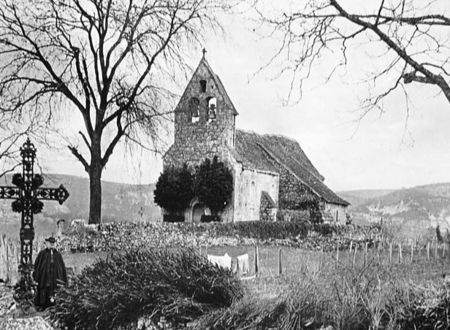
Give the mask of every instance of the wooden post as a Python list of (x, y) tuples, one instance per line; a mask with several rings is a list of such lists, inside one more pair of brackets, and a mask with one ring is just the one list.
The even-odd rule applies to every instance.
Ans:
[(392, 252), (393, 248), (392, 245), (392, 241), (389, 245), (389, 266), (391, 265), (392, 261)]
[(430, 242), (427, 242), (427, 259), (429, 262), (430, 258)]
[(413, 262), (414, 250), (414, 245), (412, 240), (411, 242), (411, 251), (410, 260), (411, 264)]
[(259, 254), (258, 247), (259, 246), (255, 245), (255, 275), (258, 276), (259, 274)]
[(417, 239), (416, 242), (416, 247), (418, 250), (418, 258), (420, 262), (421, 254), (421, 246), (422, 248), (421, 243), (420, 245)]
[(358, 248), (358, 245), (355, 245), (355, 247), (353, 257), (352, 263), (352, 267), (353, 269), (355, 265), (355, 261)]
[(282, 250), (280, 247), (278, 255), (278, 265), (279, 275), (282, 275)]
[(438, 243), (436, 240), (435, 245), (435, 258), (439, 257), (438, 256), (438, 244), (436, 243)]
[(402, 245), (399, 241), (398, 245), (399, 247), (399, 263), (402, 263)]
[(382, 243), (378, 242), (377, 253), (378, 265), (382, 266), (380, 265), (382, 265), (382, 261), (380, 257), (380, 249), (381, 251), (380, 244)]
[(351, 256), (352, 253), (352, 249), (353, 241), (350, 241), (350, 247), (349, 252)]
[(368, 259), (367, 261), (368, 257), (368, 244), (366, 241), (364, 251), (364, 266), (366, 266)]
[(447, 245), (443, 244), (442, 253), (442, 257), (445, 258), (445, 254), (446, 246)]
[(339, 242), (337, 243), (336, 256), (336, 261), (335, 265), (336, 269), (338, 267), (339, 259)]
[(6, 258), (4, 257), (5, 253), (5, 249), (4, 240), (6, 239), (5, 235), (1, 235), (0, 238), (0, 275), (1, 273), (1, 268), (5, 266), (6, 262), (5, 263)]

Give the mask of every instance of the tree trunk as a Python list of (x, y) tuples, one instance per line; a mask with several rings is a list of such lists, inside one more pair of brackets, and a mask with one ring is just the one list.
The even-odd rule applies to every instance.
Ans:
[(89, 224), (100, 224), (101, 222), (102, 191), (101, 178), (103, 168), (101, 164), (101, 149), (99, 143), (96, 147), (93, 142), (92, 146), (91, 155), (90, 174), (89, 172), (90, 180), (90, 201), (89, 220)]
[[(90, 201), (89, 220), (89, 224), (97, 224), (101, 223), (101, 215), (102, 197), (101, 174), (101, 169), (97, 170), (91, 169), (90, 180)], [(100, 167), (96, 166), (94, 167), (97, 169)]]

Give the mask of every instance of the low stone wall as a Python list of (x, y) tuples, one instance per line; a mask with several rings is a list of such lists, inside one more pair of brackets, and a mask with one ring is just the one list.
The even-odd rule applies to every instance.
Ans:
[(339, 249), (347, 249), (350, 244), (363, 246), (367, 241), (370, 245), (383, 240), (382, 232), (378, 229), (371, 227), (331, 226), (326, 227), (314, 226), (310, 229), (306, 237), (295, 237), (288, 239), (270, 239), (260, 240), (237, 234), (233, 236), (220, 236), (217, 231), (217, 224), (202, 223), (198, 224), (174, 223), (113, 223), (101, 225), (97, 230), (86, 227), (71, 231), (62, 236), (57, 244), (58, 249), (64, 253), (95, 252), (103, 252), (143, 247), (192, 247), (200, 246), (207, 247), (211, 246), (264, 245), (287, 246), (313, 250), (334, 251), (339, 245)]

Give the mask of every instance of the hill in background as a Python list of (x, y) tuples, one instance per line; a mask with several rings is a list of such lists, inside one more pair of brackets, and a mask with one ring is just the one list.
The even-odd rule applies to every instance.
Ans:
[(398, 190), (349, 191), (338, 193), (341, 197), (354, 202), (349, 211), (355, 221), (368, 222), (383, 222), (401, 225), (407, 224), (412, 227), (424, 228), (435, 227), (439, 224), (443, 228), (450, 228), (450, 183), (438, 183), (433, 184)]
[(346, 200), (351, 204), (349, 208), (354, 208), (364, 203), (370, 199), (372, 199), (384, 196), (396, 190), (390, 189), (388, 190), (362, 190), (346, 191), (336, 192), (340, 197)]
[[(160, 208), (154, 203), (153, 196), (153, 192), (155, 188), (155, 184), (143, 185), (137, 185), (117, 183), (102, 181), (102, 216), (103, 222), (126, 221), (159, 221), (161, 217)], [(89, 179), (67, 175), (53, 175), (44, 175), (44, 186), (55, 188), (63, 184), (68, 191), (70, 195), (66, 202), (60, 206), (58, 202), (44, 201), (44, 208), (42, 214), (43, 218), (58, 219), (64, 219), (68, 221), (75, 219), (88, 219), (89, 209)], [(20, 214), (13, 213), (11, 209), (11, 204), (12, 200), (0, 200), (0, 208), (3, 218), (0, 222), (10, 219), (14, 219), (20, 221)], [(11, 174), (0, 179), (0, 185), (11, 185)]]
[[(393, 190), (362, 190), (337, 192), (339, 196), (352, 203), (348, 210), (355, 223), (360, 224), (378, 223), (382, 222), (400, 225), (406, 225), (420, 229), (434, 227), (439, 224), (443, 229), (450, 228), (450, 183), (440, 183), (405, 189)], [(103, 197), (102, 214), (103, 222), (128, 221), (161, 221), (161, 216), (160, 208), (154, 203), (153, 194), (156, 184), (141, 185), (123, 184), (103, 181), (102, 189)], [(68, 189), (70, 196), (64, 204), (60, 206), (57, 202), (45, 201), (43, 213), (34, 217), (37, 219), (42, 218), (54, 220), (63, 219), (69, 222), (74, 219), (88, 219), (89, 207), (89, 179), (66, 175), (44, 175), (44, 186), (51, 187), (58, 187), (61, 183)], [(11, 200), (0, 200), (0, 224), (10, 222), (20, 223), (20, 215), (11, 211)], [(11, 174), (6, 177), (0, 179), (0, 185), (11, 185)]]

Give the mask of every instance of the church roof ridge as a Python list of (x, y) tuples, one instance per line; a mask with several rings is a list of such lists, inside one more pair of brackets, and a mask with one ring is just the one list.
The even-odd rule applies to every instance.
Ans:
[(282, 134), (270, 133), (259, 133), (252, 130), (249, 130), (238, 128), (235, 129), (238, 130), (244, 133), (256, 134), (257, 135), (265, 137), (275, 137), (285, 139), (298, 144), (300, 143), (295, 139), (291, 137)]
[(348, 205), (348, 202), (342, 199), (324, 184), (324, 178), (317, 170), (302, 149), (299, 142), (294, 139), (278, 134), (274, 135), (270, 134), (261, 134), (250, 131), (236, 129), (236, 151), (238, 156), (237, 161), (245, 165), (251, 164), (262, 169), (274, 172), (279, 172), (267, 156), (272, 159), (295, 175), (298, 179), (309, 187), (316, 193), (327, 201), (335, 204)]

